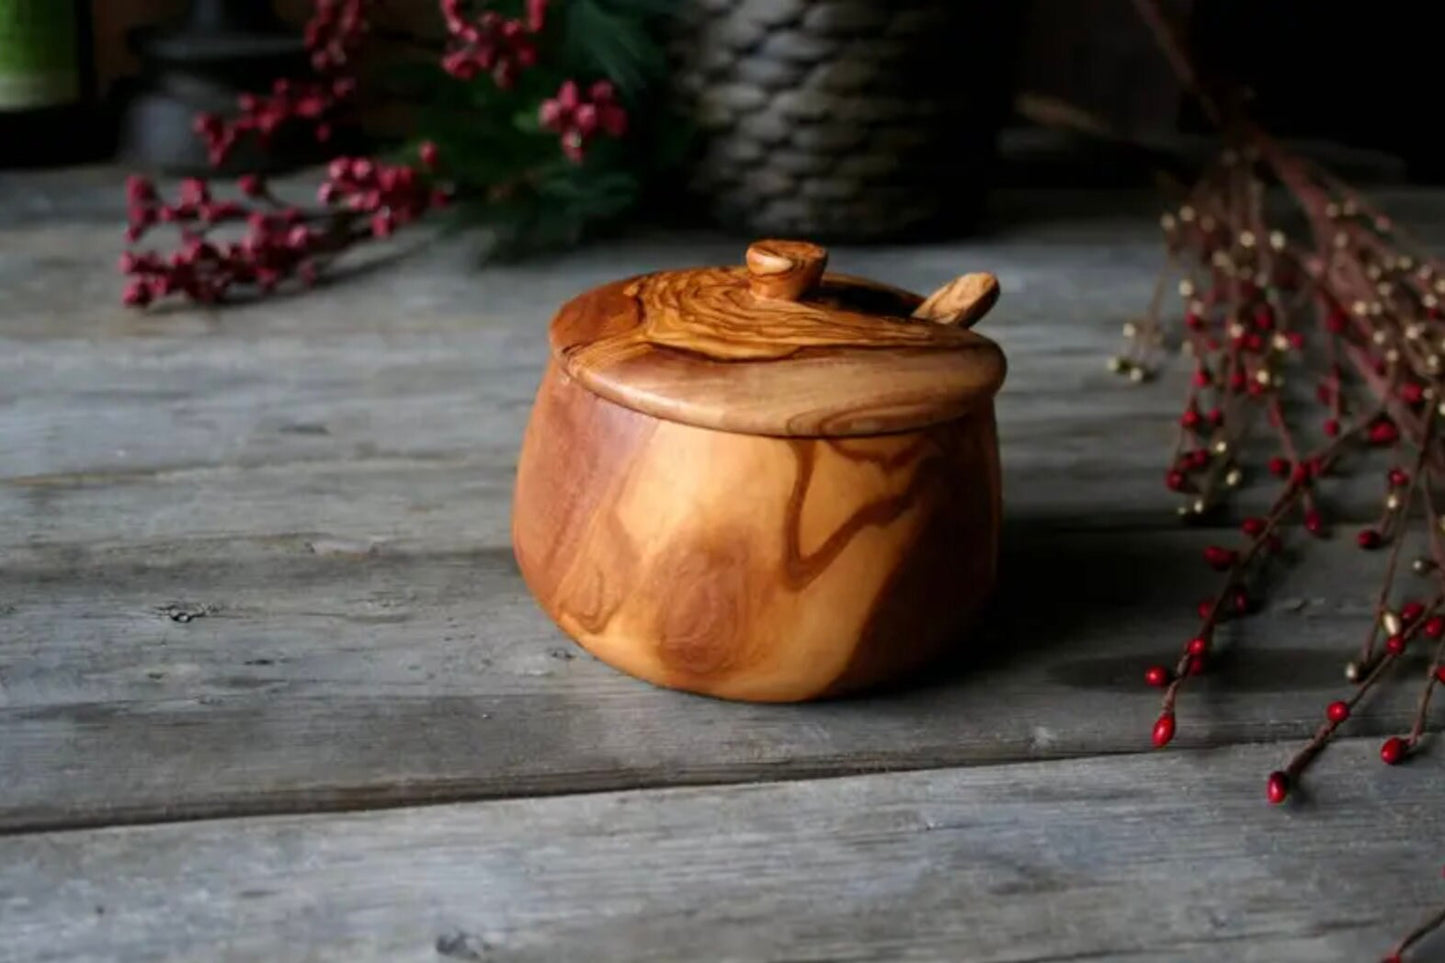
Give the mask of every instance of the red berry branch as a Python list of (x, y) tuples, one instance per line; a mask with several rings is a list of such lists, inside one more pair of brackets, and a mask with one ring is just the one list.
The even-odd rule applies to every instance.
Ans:
[(370, 27), (365, 13), (368, 0), (315, 0), (313, 13), (305, 28), (305, 41), (314, 77), (303, 80), (284, 78), (274, 80), (270, 95), (243, 94), (238, 98), (238, 113), (229, 120), (207, 112), (196, 116), (193, 129), (206, 143), (211, 166), (220, 166), (228, 158), (239, 140), (248, 135), (256, 136), (264, 147), (278, 130), (289, 123), (309, 125), (318, 143), (330, 140), (333, 119), (356, 95), (355, 58)]
[(542, 127), (559, 135), (562, 148), (569, 158), (579, 162), (584, 158), (588, 143), (600, 133), (615, 138), (625, 134), (627, 127), (627, 113), (615, 102), (615, 92), (611, 83), (604, 80), (595, 82), (588, 90), (587, 97), (583, 98), (575, 81), (569, 80), (564, 82), (555, 96), (544, 101), (540, 110), (539, 117)]
[[(496, 206), (525, 196), (539, 205), (575, 199), (580, 220), (608, 207), (588, 195), (591, 149), (599, 138), (618, 140), (628, 132), (628, 115), (611, 80), (599, 79), (582, 88), (564, 63), (543, 71), (543, 54), (563, 49), (548, 42), (548, 0), (525, 0), (522, 16), (505, 16), (482, 0), (438, 0), (445, 41), (435, 46), (439, 75), (458, 85), (482, 85), (496, 100), (495, 116), (461, 117), (471, 151), (480, 130), (496, 140), (503, 166), (448, 151), (446, 182), (438, 179), (439, 149), (431, 140), (420, 144), (415, 163), (391, 163), (369, 157), (339, 157), (330, 162), (313, 206), (298, 206), (281, 200), (258, 174), (244, 174), (225, 192), (203, 178), (183, 181), (173, 202), (161, 198), (153, 181), (137, 175), (129, 179), (127, 242), (134, 246), (162, 224), (175, 228), (181, 243), (173, 253), (131, 249), (119, 261), (127, 278), (123, 302), (140, 308), (172, 295), (212, 304), (240, 290), (263, 294), (292, 279), (309, 285), (344, 251), (368, 240), (384, 238), (449, 202), (453, 194)], [(334, 124), (354, 102), (358, 93), (357, 60), (371, 31), (371, 0), (316, 0), (304, 33), (311, 74), (274, 80), (268, 93), (241, 94), (232, 115), (200, 114), (193, 124), (213, 167), (223, 165), (246, 138), (265, 150), (282, 129), (308, 130), (320, 144), (331, 139)], [(618, 177), (595, 177), (599, 192), (617, 191)], [(518, 109), (536, 116), (532, 131), (516, 126)], [(615, 26), (626, 11), (614, 0), (609, 13)], [(470, 110), (490, 100), (473, 96)], [(522, 150), (505, 140), (526, 139)], [(469, 177), (469, 164), (482, 171)], [(407, 38), (426, 47), (425, 38)]]
[[(338, 158), (329, 165), (327, 177), (318, 190), (319, 207), (304, 208), (282, 202), (257, 175), (242, 175), (237, 186), (248, 201), (215, 201), (205, 180), (183, 180), (175, 203), (164, 203), (149, 180), (133, 175), (126, 184), (131, 218), (126, 237), (137, 242), (158, 223), (174, 224), (181, 234), (182, 246), (166, 258), (154, 252), (122, 254), (120, 270), (131, 278), (123, 294), (124, 303), (138, 308), (175, 293), (202, 304), (216, 303), (240, 285), (268, 293), (293, 276), (310, 286), (333, 257), (355, 244), (371, 238), (383, 238), (432, 209), (447, 204), (447, 192), (432, 185), (428, 166), (385, 165), (366, 158)], [(244, 234), (235, 240), (217, 240), (213, 232), (233, 224), (245, 224)], [(434, 152), (423, 145), (422, 156), (435, 162)]]
[[(1197, 519), (1227, 504), (1245, 479), (1247, 457), (1262, 446), (1273, 449), (1263, 463), (1279, 488), (1267, 512), (1242, 519), (1239, 545), (1208, 545), (1202, 560), (1223, 576), (1219, 591), (1199, 605), (1200, 624), (1172, 666), (1150, 666), (1144, 680), (1164, 691), (1151, 739), (1157, 748), (1170, 744), (1179, 728), (1176, 707), (1190, 679), (1207, 671), (1219, 625), (1253, 612), (1269, 565), (1281, 553), (1285, 528), (1296, 523), (1311, 537), (1326, 538), (1332, 531), (1318, 495), (1341, 462), (1373, 451), (1389, 457), (1378, 517), (1353, 535), (1365, 553), (1387, 549), (1371, 626), (1344, 672), (1350, 688), (1325, 706), (1316, 733), (1264, 783), (1269, 803), (1284, 804), (1311, 764), (1374, 689), (1399, 672), (1410, 649), (1432, 644), (1411, 730), (1384, 740), (1379, 755), (1386, 765), (1399, 765), (1420, 749), (1433, 692), (1445, 679), (1445, 534), (1435, 495), (1445, 481), (1445, 368), (1444, 263), (1434, 258), (1345, 183), (1286, 149), (1204, 89), (1195, 70), (1155, 0), (1135, 1), (1179, 75), (1223, 133), (1227, 145), (1162, 221), (1169, 261), (1144, 320), (1126, 326), (1127, 348), (1110, 367), (1138, 382), (1150, 378), (1164, 354), (1163, 297), (1169, 273), (1180, 272), (1179, 344), (1194, 366), (1165, 483), (1184, 497), (1180, 515)], [(1287, 400), (1286, 384), (1307, 383), (1320, 409), (1309, 424)], [(1268, 184), (1283, 186), (1302, 229), (1268, 211), (1263, 198)], [(1408, 567), (1429, 586), (1411, 591), (1401, 586), (1401, 555), (1407, 542), (1423, 542), (1427, 549)], [(1408, 948), (1445, 921), (1445, 911), (1427, 920), (1397, 945), (1388, 960), (1398, 963)]]
[(497, 86), (505, 89), (511, 87), (519, 73), (537, 62), (538, 53), (534, 38), (544, 28), (547, 0), (528, 0), (526, 19), (504, 17), (491, 9), (477, 13), (466, 9), (469, 5), (460, 0), (441, 0), (440, 4), (449, 35), (448, 48), (442, 60), (442, 68), (457, 79), (470, 80), (482, 73), (490, 74)]

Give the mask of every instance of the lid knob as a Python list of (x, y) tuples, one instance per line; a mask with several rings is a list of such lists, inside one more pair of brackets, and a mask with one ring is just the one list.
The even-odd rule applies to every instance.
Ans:
[(822, 247), (808, 242), (785, 240), (761, 240), (751, 244), (746, 251), (746, 264), (749, 275), (749, 289), (755, 297), (779, 300), (797, 301), (818, 284), (826, 267), (828, 252)]

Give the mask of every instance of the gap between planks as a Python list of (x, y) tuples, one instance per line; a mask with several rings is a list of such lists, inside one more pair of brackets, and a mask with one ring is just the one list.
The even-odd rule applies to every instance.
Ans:
[[(1196, 625), (1191, 605), (1200, 584), (1213, 584), (1198, 559), (1198, 533), (1100, 535), (1016, 532), (1004, 555), (1010, 578), (973, 650), (918, 685), (865, 698), (799, 707), (732, 704), (666, 692), (621, 676), (574, 649), (529, 600), (505, 550), (442, 557), (314, 556), (275, 550), (153, 561), (147, 552), (2, 573), (20, 603), (0, 618), (0, 772), (0, 826), (9, 831), (374, 806), (701, 783), (722, 784), (1108, 754), (1146, 747), (1159, 693), (1141, 684), (1145, 663), (1170, 660)], [(1339, 667), (1370, 619), (1371, 601), (1358, 578), (1358, 552), (1339, 545), (1307, 569), (1285, 572), (1266, 611), (1226, 629), (1217, 677), (1208, 677), (1180, 703), (1180, 745), (1212, 745), (1308, 738), (1328, 701), (1346, 688)], [(1356, 734), (1397, 731), (1409, 725), (1416, 691), (1413, 667), (1349, 723)], [(201, 606), (208, 614), (179, 624), (164, 606), (173, 600)]]
[(1321, 959), (1373, 959), (1440, 898), (1436, 854), (1419, 844), (1445, 831), (1435, 766), (1380, 767), (1372, 741), (1345, 738), (1330, 748), (1293, 805), (1273, 809), (1263, 801), (1262, 780), (1281, 747), (1257, 746), (722, 787), (632, 791), (333, 815), (286, 816), (0, 838), (0, 960), (52, 961), (189, 959), (423, 962), (469, 946), (490, 963), (749, 959), (838, 961), (967, 959), (979, 963), (1101, 958), (1220, 963), (1308, 963)]

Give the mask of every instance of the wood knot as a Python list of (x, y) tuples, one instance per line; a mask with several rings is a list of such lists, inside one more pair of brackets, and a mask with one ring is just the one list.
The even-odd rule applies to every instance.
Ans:
[(820, 246), (808, 242), (770, 239), (755, 242), (748, 247), (745, 258), (751, 292), (757, 297), (779, 300), (797, 301), (815, 287), (821, 279), (827, 264), (828, 252)]

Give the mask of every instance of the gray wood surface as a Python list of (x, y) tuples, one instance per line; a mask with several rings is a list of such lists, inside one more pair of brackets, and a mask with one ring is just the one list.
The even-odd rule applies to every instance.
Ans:
[[(1196, 557), (1208, 533), (1063, 533), (1011, 528), (1005, 592), (973, 655), (915, 688), (837, 703), (802, 707), (734, 705), (658, 690), (614, 672), (573, 647), (533, 605), (504, 547), (416, 557), (297, 535), (274, 548), (211, 541), (9, 570), (5, 583), (22, 585), (3, 618), (0, 771), (20, 776), (0, 782), (0, 830), (682, 783), (735, 781), (1142, 750), (1157, 709), (1157, 694), (1141, 684), (1144, 664), (1171, 659), (1195, 626), (1192, 604), (1212, 579)], [(1219, 672), (1180, 704), (1181, 745), (1308, 736), (1329, 700), (1345, 690), (1341, 667), (1368, 624), (1369, 600), (1357, 552), (1340, 545), (1308, 579), (1287, 572), (1268, 609), (1222, 636), (1234, 646)], [(1352, 732), (1377, 732), (1409, 725), (1415, 692), (1412, 677), (1351, 723)]]
[(1445, 830), (1437, 780), (1423, 767), (1388, 769), (1373, 761), (1374, 743), (1356, 740), (1334, 747), (1322, 764), (1314, 798), (1289, 812), (1269, 808), (1262, 798), (1263, 773), (1276, 762), (1274, 748), (1253, 747), (746, 786), (570, 796), (325, 816), (292, 816), (0, 838), (0, 920), (8, 921), (0, 961), (297, 961), (363, 963), (739, 960), (816, 961), (967, 960), (971, 963), (1097, 960), (1285, 963), (1377, 959), (1402, 927), (1439, 900), (1438, 855), (1429, 844)]
[[(614, 673), (570, 645), (529, 600), (509, 556), (507, 526), (513, 463), (557, 303), (599, 281), (661, 266), (736, 261), (746, 242), (694, 235), (634, 238), (520, 266), (478, 266), (476, 237), (414, 238), (371, 254), (353, 275), (317, 293), (212, 311), (167, 308), (139, 315), (116, 306), (120, 176), (98, 171), (0, 177), (0, 722), (0, 889), (0, 959), (435, 959), (446, 925), (474, 934), (439, 955), (462, 959), (670, 959), (682, 955), (744, 959), (1309, 959), (1376, 953), (1434, 897), (1430, 818), (1405, 820), (1442, 787), (1429, 756), (1387, 786), (1374, 767), (1337, 764), (1372, 752), (1373, 739), (1327, 756), (1318, 803), (1284, 815), (1259, 803), (1261, 777), (1315, 727), (1368, 620), (1379, 556), (1362, 556), (1342, 538), (1283, 570), (1264, 613), (1229, 629), (1219, 671), (1180, 704), (1180, 753), (1140, 757), (1158, 701), (1139, 681), (1144, 664), (1171, 658), (1194, 627), (1193, 604), (1216, 584), (1197, 552), (1229, 531), (1180, 528), (1160, 480), (1182, 373), (1132, 389), (1103, 370), (1121, 324), (1146, 301), (1160, 256), (1148, 197), (1000, 196), (1006, 229), (982, 241), (833, 251), (837, 268), (924, 290), (965, 269), (996, 270), (1005, 298), (983, 325), (1007, 350), (1012, 371), (1000, 403), (1006, 503), (1004, 590), (970, 650), (914, 688), (804, 708), (730, 705), (654, 689)], [(1400, 731), (1413, 713), (1414, 684), (1383, 693), (1348, 732)], [(1332, 489), (1345, 519), (1369, 517), (1381, 494), (1378, 471), (1362, 468)], [(921, 806), (957, 832), (945, 857), (901, 813)], [(1445, 225), (1445, 194), (1396, 196), (1393, 210)], [(112, 829), (90, 827), (323, 811), (243, 821)], [(349, 816), (335, 811), (459, 801), (468, 805)]]

